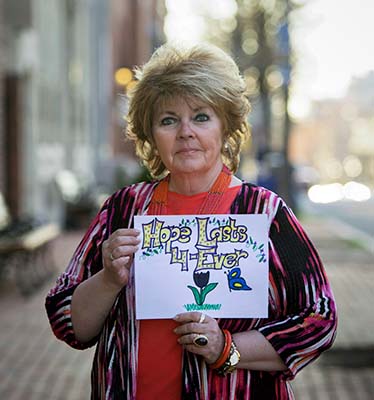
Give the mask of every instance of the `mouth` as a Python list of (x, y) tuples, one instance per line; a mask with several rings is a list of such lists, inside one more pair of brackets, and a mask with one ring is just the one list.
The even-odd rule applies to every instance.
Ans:
[(185, 149), (181, 149), (176, 152), (178, 154), (192, 154), (199, 151), (198, 149), (190, 148), (183, 148)]

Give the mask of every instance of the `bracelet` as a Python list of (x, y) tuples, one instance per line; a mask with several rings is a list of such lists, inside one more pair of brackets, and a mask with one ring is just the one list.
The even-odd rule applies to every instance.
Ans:
[(240, 360), (240, 354), (238, 349), (233, 339), (231, 343), (229, 355), (225, 361), (220, 367), (216, 369), (216, 373), (221, 376), (225, 376), (230, 373), (234, 372)]
[(225, 363), (230, 354), (231, 346), (232, 342), (232, 338), (231, 334), (228, 330), (224, 329), (221, 331), (223, 331), (225, 338), (225, 342), (223, 350), (221, 354), (217, 360), (212, 364), (210, 366), (211, 369), (217, 369), (223, 366)]

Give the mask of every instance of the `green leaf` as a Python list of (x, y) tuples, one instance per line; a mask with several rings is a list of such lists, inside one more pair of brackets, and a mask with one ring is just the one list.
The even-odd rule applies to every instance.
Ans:
[(191, 290), (194, 296), (196, 304), (198, 305), (202, 305), (203, 303), (203, 301), (201, 301), (200, 294), (200, 293), (197, 288), (196, 288), (192, 286), (188, 285), (187, 287)]
[(215, 289), (215, 287), (219, 284), (217, 283), (210, 283), (202, 289), (201, 296), (201, 304), (203, 304), (208, 293)]

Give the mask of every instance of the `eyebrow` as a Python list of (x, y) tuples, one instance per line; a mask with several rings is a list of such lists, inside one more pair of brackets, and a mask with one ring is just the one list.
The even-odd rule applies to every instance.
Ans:
[[(178, 114), (174, 111), (166, 110), (162, 110), (160, 113), (160, 115), (165, 114), (177, 115)], [(197, 107), (191, 110), (194, 112), (197, 112), (203, 110), (205, 110), (209, 107), (205, 106), (201, 106)]]

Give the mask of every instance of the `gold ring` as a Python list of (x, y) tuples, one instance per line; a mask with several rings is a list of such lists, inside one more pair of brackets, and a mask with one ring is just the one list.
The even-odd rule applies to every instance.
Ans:
[(203, 313), (201, 313), (200, 316), (198, 323), (203, 323), (205, 319), (205, 314)]
[(207, 336), (200, 334), (196, 334), (196, 336), (193, 341), (194, 345), (198, 346), (199, 347), (203, 347), (207, 345), (208, 344), (208, 340)]

